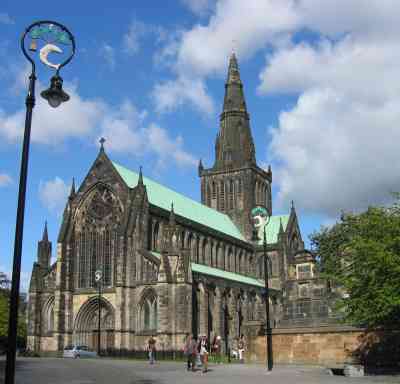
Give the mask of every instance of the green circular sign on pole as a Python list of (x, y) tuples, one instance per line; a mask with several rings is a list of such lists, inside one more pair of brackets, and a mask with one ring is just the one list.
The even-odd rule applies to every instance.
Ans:
[(251, 211), (251, 217), (255, 228), (258, 229), (266, 225), (268, 221), (269, 217), (269, 215), (268, 211), (265, 207), (261, 206), (255, 206)]

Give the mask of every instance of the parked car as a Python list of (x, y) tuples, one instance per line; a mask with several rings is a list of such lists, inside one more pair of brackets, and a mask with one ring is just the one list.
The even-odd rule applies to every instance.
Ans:
[(64, 348), (63, 357), (72, 358), (76, 358), (97, 357), (97, 353), (96, 352), (91, 350), (86, 346), (81, 346), (83, 345), (77, 346), (73, 346), (71, 345)]

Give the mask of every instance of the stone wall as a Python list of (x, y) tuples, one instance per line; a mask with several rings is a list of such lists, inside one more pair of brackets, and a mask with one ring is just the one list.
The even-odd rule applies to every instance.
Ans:
[[(275, 364), (307, 364), (329, 366), (342, 366), (346, 361), (350, 361), (353, 354), (357, 352), (363, 341), (364, 331), (361, 329), (345, 326), (335, 326), (331, 327), (282, 329), (274, 329), (272, 337), (273, 343), (273, 359)], [(257, 336), (248, 340), (247, 355), (248, 361), (259, 362), (266, 362), (266, 340), (265, 336)]]

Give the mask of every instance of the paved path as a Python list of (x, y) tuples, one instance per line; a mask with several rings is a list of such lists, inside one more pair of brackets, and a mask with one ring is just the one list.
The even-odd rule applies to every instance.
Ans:
[[(400, 376), (369, 376), (361, 378), (349, 378), (341, 376), (330, 376), (325, 369), (308, 367), (278, 366), (269, 374), (263, 366), (253, 365), (210, 365), (211, 371), (203, 375), (199, 372), (187, 372), (183, 363), (169, 362), (163, 362), (150, 366), (147, 362), (126, 360), (100, 359), (84, 359), (18, 358), (17, 363), (16, 384), (133, 384), (170, 384), (181, 383), (244, 384), (287, 384), (291, 383), (300, 384), (316, 384), (389, 383), (400, 383)], [(3, 383), (5, 360), (0, 360), (1, 383)]]

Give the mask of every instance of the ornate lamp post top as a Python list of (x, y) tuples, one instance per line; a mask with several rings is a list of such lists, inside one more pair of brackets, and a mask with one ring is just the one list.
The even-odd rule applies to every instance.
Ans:
[[(75, 40), (72, 34), (66, 27), (59, 23), (52, 21), (45, 20), (33, 23), (25, 30), (21, 38), (21, 48), (25, 56), (32, 66), (32, 73), (34, 77), (36, 68), (34, 58), (38, 51), (40, 61), (48, 67), (56, 70), (55, 74), (51, 79), (51, 84), (49, 89), (41, 92), (41, 96), (47, 100), (50, 105), (56, 109), (61, 103), (69, 100), (69, 95), (62, 90), (62, 85), (63, 81), (59, 73), (61, 68), (70, 62), (75, 53)], [(57, 63), (52, 62), (49, 57), (50, 53), (57, 53), (60, 59)]]

